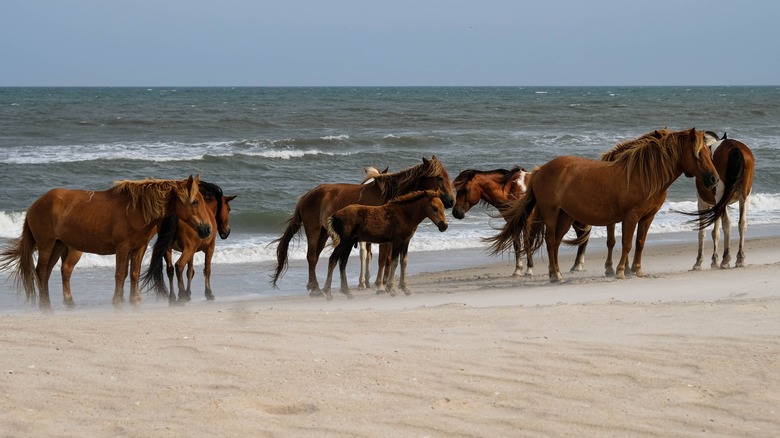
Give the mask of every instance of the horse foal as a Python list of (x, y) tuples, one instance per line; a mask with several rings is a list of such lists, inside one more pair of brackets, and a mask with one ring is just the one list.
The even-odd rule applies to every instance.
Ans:
[(390, 271), (386, 285), (379, 285), (377, 292), (387, 291), (391, 296), (395, 296), (394, 283), (394, 276), (400, 257), (401, 268), (399, 286), (407, 296), (410, 292), (406, 285), (406, 268), (409, 243), (419, 224), (427, 217), (443, 232), (448, 228), (444, 205), (441, 200), (439, 191), (425, 190), (412, 192), (396, 198), (381, 206), (350, 205), (339, 210), (327, 219), (327, 231), (333, 241), (334, 249), (329, 259), (328, 272), (323, 292), (328, 300), (332, 299), (331, 290), (333, 271), (338, 262), (341, 280), (341, 292), (352, 299), (346, 276), (346, 267), (351, 250), (359, 241), (374, 243), (392, 243)]

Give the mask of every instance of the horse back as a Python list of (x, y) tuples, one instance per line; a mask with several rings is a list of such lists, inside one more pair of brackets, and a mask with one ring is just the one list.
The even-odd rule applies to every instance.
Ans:
[(118, 241), (127, 241), (127, 237), (146, 244), (151, 237), (154, 228), (144, 231), (147, 227), (140, 215), (134, 215), (128, 212), (128, 199), (123, 195), (117, 195), (109, 190), (99, 191), (76, 190), (56, 188), (47, 192), (32, 204), (28, 210), (26, 217), (36, 241), (43, 242), (61, 241), (66, 245), (83, 252), (99, 254), (114, 254)]
[(300, 198), (295, 212), (300, 215), (305, 226), (314, 226), (325, 227), (329, 217), (341, 209), (353, 204), (364, 205), (380, 205), (387, 202), (379, 192), (375, 184), (344, 184), (322, 184), (309, 191)]
[[(729, 204), (748, 197), (752, 189), (754, 174), (754, 155), (748, 146), (738, 140), (726, 139), (721, 141), (713, 153), (713, 163), (727, 192), (731, 192)], [(697, 195), (710, 206), (716, 203), (714, 189), (707, 189), (700, 181), (696, 180)]]

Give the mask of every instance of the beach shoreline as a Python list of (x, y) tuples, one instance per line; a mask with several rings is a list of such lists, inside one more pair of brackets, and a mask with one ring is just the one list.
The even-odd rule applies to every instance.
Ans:
[[(148, 299), (139, 305), (86, 307), (43, 314), (34, 309), (0, 314), (1, 384), (0, 421), (7, 436), (204, 436), (218, 434), (224, 436), (516, 436), (567, 435), (698, 436), (768, 436), (780, 429), (780, 363), (776, 357), (780, 347), (780, 233), (770, 226), (765, 235), (748, 240), (746, 268), (719, 270), (708, 269), (711, 245), (708, 241), (703, 271), (691, 272), (696, 250), (695, 240), (647, 243), (643, 265), (647, 277), (618, 280), (602, 276), (604, 246), (595, 242), (589, 247), (585, 273), (563, 272), (565, 283), (549, 284), (545, 256), (537, 258), (534, 278), (512, 278), (512, 257), (492, 258), (466, 254), (471, 264), (451, 269), (417, 271), (409, 280), (413, 295), (392, 297), (354, 289), (351, 301), (336, 291), (332, 301), (300, 295), (218, 298), (215, 303), (199, 299), (178, 308)], [(574, 251), (561, 260), (567, 270)]]

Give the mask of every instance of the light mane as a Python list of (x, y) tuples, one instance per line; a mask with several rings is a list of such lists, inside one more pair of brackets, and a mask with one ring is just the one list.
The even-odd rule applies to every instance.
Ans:
[[(644, 185), (653, 194), (658, 192), (675, 177), (675, 173), (677, 168), (674, 164), (680, 160), (685, 138), (690, 131), (682, 131), (674, 132), (663, 129), (646, 134), (635, 139), (620, 143), (611, 150), (602, 155), (602, 161), (610, 161), (612, 165), (625, 167), (626, 171), (627, 183), (631, 181), (632, 174), (636, 173), (638, 181)], [(701, 132), (696, 134), (694, 155), (698, 158), (704, 145)]]
[(185, 181), (171, 180), (146, 179), (138, 181), (126, 180), (116, 181), (112, 189), (113, 193), (124, 193), (130, 196), (131, 200), (126, 210), (140, 208), (144, 220), (147, 224), (155, 220), (166, 216), (170, 197), (172, 192), (185, 204), (189, 203), (191, 193), (187, 189)]
[(389, 199), (395, 198), (400, 193), (408, 192), (419, 178), (432, 177), (439, 177), (448, 178), (443, 166), (439, 160), (435, 157), (430, 160), (426, 160), (422, 163), (394, 173), (380, 174), (374, 176), (374, 181), (383, 197)]
[(388, 204), (396, 205), (412, 203), (417, 201), (423, 198), (431, 199), (439, 196), (439, 192), (434, 190), (418, 190), (397, 197), (391, 200)]

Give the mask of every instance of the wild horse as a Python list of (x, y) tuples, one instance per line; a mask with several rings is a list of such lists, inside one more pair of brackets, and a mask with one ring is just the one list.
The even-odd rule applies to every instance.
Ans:
[(343, 183), (319, 185), (302, 196), (299, 200), (292, 216), (285, 222), (283, 235), (274, 241), (277, 245), (277, 265), (275, 271), (271, 276), (270, 282), (274, 287), (288, 267), (288, 250), (290, 241), (303, 227), (307, 242), (308, 279), (307, 288), (311, 295), (319, 295), (321, 291), (316, 276), (316, 264), (328, 238), (327, 232), (325, 228), (328, 218), (339, 209), (352, 204), (371, 205), (381, 205), (398, 196), (417, 190), (439, 190), (441, 199), (446, 208), (453, 207), (454, 195), (449, 177), (445, 168), (435, 155), (430, 160), (423, 158), (422, 163), (394, 173), (376, 175), (373, 181), (366, 184), (351, 184)]
[[(729, 268), (731, 259), (730, 248), (730, 240), (731, 222), (728, 211), (727, 206), (739, 201), (739, 238), (737, 259), (734, 267), (743, 267), (745, 262), (744, 244), (747, 225), (746, 218), (755, 170), (755, 159), (749, 147), (742, 142), (728, 138), (725, 133), (714, 145), (713, 162), (721, 177), (721, 181), (714, 190), (707, 188), (697, 180), (696, 184), (699, 214), (698, 250), (697, 258), (692, 270), (700, 270), (703, 259), (703, 247), (705, 238), (706, 228), (712, 224), (713, 253), (711, 260), (711, 268)], [(718, 253), (719, 231), (721, 219), (724, 237), (722, 262), (718, 265)]]
[[(69, 283), (71, 273), (83, 252), (105, 255), (116, 254), (115, 288), (112, 302), (116, 305), (123, 301), (123, 288), (130, 262), (130, 302), (135, 303), (141, 301), (138, 284), (142, 259), (148, 243), (164, 218), (174, 213), (196, 230), (202, 239), (211, 235), (211, 226), (205, 202), (198, 189), (199, 176), (182, 180), (165, 180), (119, 181), (111, 189), (100, 191), (51, 189), (28, 208), (21, 235), (0, 253), (0, 270), (13, 270), (17, 286), (24, 291), (29, 302), (38, 302), (41, 309), (51, 308), (48, 283), (52, 271), (58, 260), (62, 258), (63, 303), (68, 306), (74, 305)], [(34, 251), (38, 252), (37, 265), (33, 260)]]
[[(191, 285), (194, 274), (194, 255), (199, 251), (204, 253), (204, 269), (205, 295), (207, 300), (214, 300), (210, 282), (212, 259), (216, 245), (216, 233), (202, 239), (196, 231), (175, 215), (170, 215), (160, 228), (150, 259), (149, 267), (142, 277), (142, 285), (151, 287), (160, 296), (167, 297), (172, 304), (177, 301), (173, 280), (175, 270), (178, 288), (178, 302), (191, 301)], [(227, 239), (230, 233), (229, 216), (231, 209), (229, 203), (237, 196), (226, 196), (218, 185), (200, 180), (199, 189), (207, 205), (212, 229), (216, 229), (221, 239)], [(162, 259), (164, 259), (170, 288), (170, 294), (166, 291), (162, 276)], [(172, 259), (172, 250), (182, 253), (174, 266)], [(188, 267), (186, 289), (183, 280), (184, 266)]]
[[(535, 251), (546, 241), (549, 258), (549, 277), (552, 282), (562, 281), (558, 263), (558, 249), (565, 234), (575, 220), (586, 224), (604, 226), (622, 222), (622, 255), (616, 271), (617, 278), (624, 278), (635, 227), (637, 234), (637, 245), (633, 270), (637, 276), (641, 276), (641, 254), (648, 229), (657, 210), (657, 200), (682, 173), (695, 177), (709, 188), (714, 187), (719, 178), (711, 158), (704, 131), (691, 130), (663, 133), (660, 137), (645, 135), (628, 147), (618, 145), (619, 152), (611, 162), (570, 156), (557, 157), (534, 171), (525, 197), (511, 206), (506, 213), (507, 222), (498, 234), (487, 239), (494, 253), (503, 251), (516, 240), (523, 241), (523, 251)], [(538, 214), (543, 222), (544, 227), (532, 227), (532, 214)]]
[[(481, 170), (469, 169), (463, 171), (454, 179), (453, 186), (456, 191), (456, 199), (451, 214), (458, 219), (463, 219), (465, 215), (473, 206), (483, 202), (495, 207), (502, 215), (511, 202), (515, 202), (524, 196), (532, 174), (521, 167), (516, 166), (509, 170), (499, 169), (485, 171)], [(579, 245), (577, 255), (571, 271), (581, 271), (584, 267), (584, 256), (587, 243), (587, 238)], [(522, 275), (523, 266), (520, 242), (513, 242), (516, 264), (512, 276), (518, 276)], [(573, 227), (579, 239), (590, 230), (589, 226), (575, 222)], [(527, 261), (526, 276), (533, 276), (533, 256), (531, 252), (526, 252)]]
[(406, 270), (409, 244), (419, 224), (427, 217), (437, 226), (440, 232), (446, 231), (448, 225), (445, 213), (445, 208), (438, 191), (424, 190), (409, 193), (396, 198), (381, 206), (370, 206), (355, 204), (342, 208), (327, 219), (327, 231), (332, 239), (334, 249), (329, 259), (328, 273), (323, 292), (328, 300), (332, 299), (331, 288), (333, 271), (337, 262), (340, 268), (341, 292), (351, 298), (346, 276), (346, 267), (351, 250), (359, 241), (375, 243), (390, 243), (392, 248), (390, 268), (386, 286), (381, 284), (379, 288), (384, 288), (394, 297), (394, 274), (400, 259), (401, 268), (398, 286), (408, 295), (409, 291), (406, 284)]

